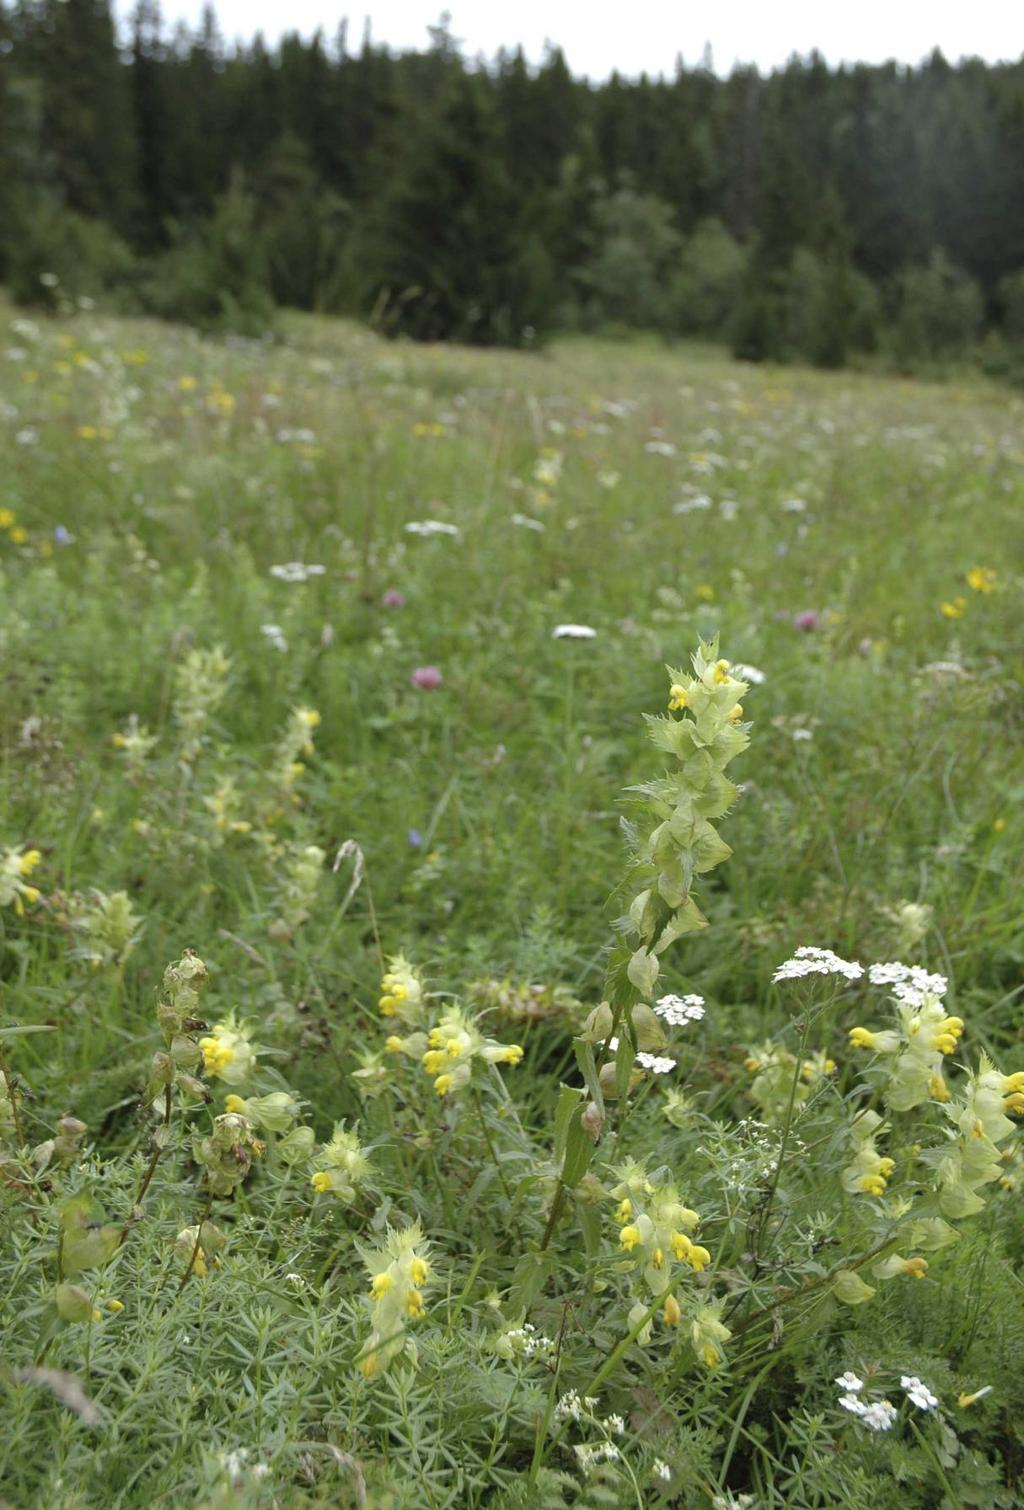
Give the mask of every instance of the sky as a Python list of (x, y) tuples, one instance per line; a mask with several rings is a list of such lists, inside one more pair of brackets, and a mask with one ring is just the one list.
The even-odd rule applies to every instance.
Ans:
[[(917, 63), (938, 45), (949, 60), (976, 55), (990, 62), (1018, 58), (1024, 50), (1024, 28), (1014, 0), (931, 0), (859, 0), (851, 5), (818, 0), (714, 0), (708, 5), (688, 4), (683, 0), (629, 0), (620, 7), (609, 0), (519, 0), (513, 5), (484, 0), (449, 0), (453, 31), (468, 56), (493, 57), (499, 47), (521, 44), (531, 61), (541, 59), (547, 39), (562, 47), (573, 73), (601, 80), (616, 68), (625, 75), (672, 73), (678, 53), (692, 67), (710, 42), (716, 71), (727, 74), (737, 61), (771, 69), (795, 52), (805, 55), (816, 47), (831, 65), (852, 61)], [(445, 7), (444, 0), (380, 0), (367, 9), (347, 10), (344, 0), (213, 0), (221, 29), (229, 42), (262, 31), (269, 42), (290, 29), (310, 35), (319, 27), (332, 38), (340, 19), (348, 14), (350, 46), (357, 46), (368, 14), (374, 39), (396, 49), (423, 48), (428, 30)], [(203, 0), (161, 0), (166, 21), (196, 23)], [(114, 0), (120, 17), (130, 14), (131, 0)]]

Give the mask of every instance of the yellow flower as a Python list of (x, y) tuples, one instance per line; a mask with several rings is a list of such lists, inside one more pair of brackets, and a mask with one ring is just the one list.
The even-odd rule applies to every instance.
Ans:
[(714, 588), (708, 584), (699, 584), (696, 588), (696, 595), (703, 601), (709, 602), (713, 600), (715, 596)]
[(224, 1112), (235, 1114), (245, 1114), (246, 1110), (246, 1103), (244, 1099), (236, 1094), (229, 1094), (225, 1100)]
[(964, 615), (967, 599), (961, 596), (959, 596), (951, 601), (943, 601), (940, 606), (940, 610), (944, 617), (951, 619), (959, 619)]
[(958, 1399), (958, 1407), (962, 1409), (968, 1408), (980, 1399), (991, 1393), (993, 1386), (985, 1386), (980, 1389), (971, 1393), (965, 1392), (959, 1394)]
[(971, 589), (979, 593), (988, 594), (995, 590), (997, 575), (993, 569), (988, 567), (975, 566), (966, 573), (966, 580)]
[(33, 848), (25, 851), (21, 856), (19, 863), (20, 874), (23, 876), (29, 875), (38, 865), (41, 861), (42, 857), (41, 852), (37, 849)]
[(0, 528), (5, 529), (9, 529), (15, 522), (16, 517), (13, 511), (8, 508), (0, 508)]
[(678, 684), (673, 684), (670, 688), (670, 696), (668, 705), (669, 711), (679, 711), (685, 709), (688, 705), (688, 697), (686, 689)]
[(671, 1238), (673, 1253), (678, 1261), (683, 1261), (687, 1259), (693, 1246), (689, 1238), (681, 1232), (673, 1231)]
[(863, 1176), (860, 1181), (860, 1189), (872, 1195), (880, 1196), (885, 1193), (886, 1185), (886, 1181), (878, 1174)]
[(372, 1378), (379, 1372), (380, 1366), (378, 1358), (376, 1353), (370, 1352), (363, 1357), (359, 1362), (359, 1369), (363, 1376), (367, 1378)]
[(422, 1295), (418, 1289), (410, 1290), (406, 1300), (406, 1310), (408, 1315), (413, 1318), (420, 1318), (425, 1314), (425, 1310)]
[(448, 1074), (441, 1074), (434, 1082), (434, 1088), (439, 1096), (444, 1097), (450, 1091), (452, 1084), (452, 1076)]
[(626, 1224), (631, 1220), (633, 1213), (632, 1201), (627, 1197), (620, 1202), (615, 1214), (615, 1220), (621, 1224)]
[(678, 1325), (681, 1319), (682, 1312), (679, 1303), (673, 1295), (668, 1295), (665, 1300), (663, 1316), (666, 1325), (674, 1327)]
[(924, 1278), (928, 1270), (928, 1261), (924, 1258), (919, 1256), (908, 1259), (902, 1266), (902, 1272), (907, 1275), (919, 1279)]
[(429, 1266), (424, 1258), (417, 1256), (412, 1259), (410, 1266), (410, 1278), (415, 1286), (420, 1287), (426, 1282), (429, 1274)]
[(730, 663), (725, 659), (719, 659), (715, 664), (712, 671), (712, 676), (713, 682), (717, 685), (722, 685), (729, 680), (729, 671)]
[(181, 392), (193, 392), (197, 386), (197, 380), (192, 376), (188, 375), (184, 375), (178, 379), (178, 387)]
[(627, 1225), (621, 1229), (619, 1241), (622, 1247), (627, 1251), (631, 1251), (640, 1241), (640, 1233), (637, 1227), (632, 1225)]
[(77, 430), (78, 439), (87, 440), (95, 440), (98, 435), (98, 431), (96, 427), (91, 425), (80, 425)]
[(503, 1062), (514, 1066), (520, 1063), (523, 1057), (524, 1050), (519, 1044), (511, 1044), (506, 1047), (502, 1056), (498, 1062)]
[(396, 1035), (389, 1035), (385, 1041), (385, 1048), (388, 1052), (395, 1053), (401, 1052), (402, 1048), (402, 1039)]
[(325, 1193), (331, 1189), (331, 1178), (328, 1172), (324, 1171), (317, 1171), (311, 1178), (310, 1182), (314, 1190), (318, 1193)]
[(24, 527), (15, 525), (9, 532), (12, 543), (17, 544), (23, 544), (27, 542), (29, 538), (28, 532)]
[(445, 1055), (442, 1050), (432, 1049), (426, 1052), (422, 1057), (422, 1062), (425, 1069), (430, 1075), (436, 1075), (441, 1069), (445, 1059)]
[(115, 1299), (111, 1299), (106, 1302), (106, 1309), (115, 1314), (122, 1312), (125, 1308), (123, 1303), (119, 1300)]
[(298, 717), (309, 729), (315, 729), (321, 722), (321, 714), (316, 709), (310, 708), (299, 708), (295, 710)]
[(743, 708), (741, 704), (737, 703), (730, 710), (727, 716), (730, 721), (738, 721), (742, 718), (743, 712)]
[(209, 1074), (217, 1075), (234, 1060), (235, 1056), (233, 1048), (214, 1037), (206, 1037), (200, 1040), (199, 1046), (203, 1054), (205, 1071)]
[(376, 1301), (385, 1297), (393, 1287), (393, 1278), (387, 1271), (373, 1277), (371, 1284), (371, 1294)]

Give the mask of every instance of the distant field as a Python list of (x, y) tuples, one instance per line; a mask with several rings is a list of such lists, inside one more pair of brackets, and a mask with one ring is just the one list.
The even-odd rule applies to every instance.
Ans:
[[(358, 1459), (372, 1506), (708, 1503), (734, 1490), (773, 1504), (873, 1504), (1011, 1504), (1021, 1444), (1004, 1449), (1022, 1323), (1010, 1260), (1024, 1245), (1012, 1178), (978, 1220), (1007, 1277), (972, 1277), (970, 1322), (932, 1274), (891, 1327), (946, 1369), (949, 1389), (999, 1383), (982, 1435), (946, 1460), (929, 1442), (912, 1489), (877, 1443), (848, 1448), (849, 1491), (763, 1466), (826, 1449), (771, 1435), (793, 1411), (834, 1410), (797, 1360), (757, 1388), (755, 1445), (732, 1433), (752, 1372), (700, 1399), (677, 1438), (653, 1428), (658, 1396), (696, 1388), (673, 1362), (663, 1376), (630, 1352), (601, 1399), (626, 1416), (638, 1487), (608, 1461), (588, 1480), (561, 1447), (542, 1452), (536, 1413), (550, 1407), (547, 1370), (518, 1396), (483, 1343), (500, 1295), (508, 1325), (530, 1317), (563, 1348), (557, 1393), (585, 1384), (629, 1328), (624, 1317), (572, 1333), (557, 1276), (524, 1282), (521, 1257), (543, 1239), (554, 1168), (527, 1163), (550, 1144), (560, 1081), (578, 1085), (571, 1035), (602, 996), (611, 921), (621, 909), (623, 789), (661, 770), (643, 729), (701, 636), (756, 673), (742, 705), (752, 744), (730, 770), (741, 796), (721, 828), (734, 853), (697, 891), (712, 925), (666, 953), (658, 989), (707, 999), (693, 1081), (708, 1119), (748, 1114), (746, 1052), (789, 1021), (770, 976), (797, 945), (822, 945), (861, 962), (911, 959), (951, 979), (946, 1005), (1007, 1072), (1024, 1068), (1021, 985), (1024, 400), (990, 385), (950, 386), (736, 366), (711, 349), (567, 339), (534, 356), (387, 344), (351, 324), (290, 316), (275, 345), (217, 344), (176, 328), (87, 313), (68, 321), (27, 320), (0, 303), (0, 650), (0, 850), (40, 852), (2, 915), (3, 1022), (56, 1028), (6, 1045), (22, 1106), (10, 1143), (44, 1141), (63, 1112), (83, 1119), (91, 1153), (64, 1177), (124, 1220), (149, 1149), (139, 1101), (159, 1039), (152, 1009), (165, 964), (193, 948), (210, 968), (204, 1019), (236, 1014), (265, 1048), (263, 1094), (287, 1087), (321, 1140), (336, 1118), (358, 1125), (377, 1173), (351, 1210), (311, 1197), (307, 1170), (278, 1189), (261, 1166), (217, 1221), (235, 1230), (220, 1270), (142, 1311), (164, 1265), (187, 1267), (173, 1241), (197, 1201), (186, 1141), (160, 1165), (149, 1218), (115, 1254), (126, 1313), (55, 1333), (44, 1362), (83, 1377), (107, 1424), (91, 1429), (34, 1384), (7, 1382), (0, 1490), (11, 1505), (356, 1505), (359, 1486), (336, 1452)], [(470, 1173), (488, 1151), (449, 1098), (377, 1097), (384, 1032), (377, 1009), (382, 956), (406, 956), (436, 990), (494, 1009), (483, 1030), (527, 1050), (503, 1076), (519, 1107), (513, 1129), (499, 1097), (487, 1126), (515, 1195)], [(400, 1218), (420, 1220), (439, 1261), (417, 1368), (349, 1385), (365, 1277), (355, 1251)], [(7, 1225), (24, 1231), (5, 1281), (13, 1308), (4, 1365), (32, 1361), (54, 1279), (53, 1188), (27, 1196), (24, 1172), (6, 1179)], [(637, 1136), (685, 1182), (689, 1133), (658, 1117), (654, 1091), (635, 1112)], [(94, 891), (124, 894), (137, 923), (107, 919)], [(577, 1306), (618, 1280), (594, 1259)], [(846, 1017), (821, 1044), (847, 1070)], [(652, 1442), (672, 1476), (649, 1488)], [(869, 1305), (843, 1315), (877, 1336)]]

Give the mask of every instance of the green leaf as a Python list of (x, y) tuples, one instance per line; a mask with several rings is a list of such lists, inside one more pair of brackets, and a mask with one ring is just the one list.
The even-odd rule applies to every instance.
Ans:
[(565, 1161), (562, 1174), (563, 1183), (570, 1189), (577, 1185), (586, 1173), (593, 1158), (595, 1145), (581, 1124), (582, 1106), (574, 1112), (569, 1125)]
[(564, 1159), (570, 1122), (573, 1112), (579, 1109), (582, 1092), (575, 1087), (561, 1086), (555, 1114), (554, 1129), (554, 1142), (556, 1159), (560, 1164)]

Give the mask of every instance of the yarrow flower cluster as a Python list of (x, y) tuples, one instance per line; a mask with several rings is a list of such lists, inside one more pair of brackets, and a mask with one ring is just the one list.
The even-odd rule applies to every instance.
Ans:
[(290, 584), (303, 583), (314, 577), (324, 575), (326, 568), (320, 564), (307, 564), (296, 561), (274, 565), (269, 568), (271, 576), (277, 579)]
[(773, 983), (802, 978), (811, 975), (839, 975), (851, 981), (861, 978), (864, 972), (860, 963), (843, 959), (830, 950), (813, 946), (802, 946), (795, 951), (794, 956), (779, 966), (773, 974)]
[(443, 521), (428, 519), (428, 520), (408, 522), (404, 527), (406, 533), (426, 538), (439, 536), (458, 537), (461, 533), (458, 527)]
[(558, 625), (552, 630), (552, 638), (561, 639), (590, 640), (596, 638), (597, 632), (594, 628), (583, 624), (567, 623)]
[(942, 1057), (954, 1054), (965, 1026), (962, 1018), (947, 1014), (942, 1002), (948, 983), (945, 977), (929, 974), (921, 968), (892, 963), (872, 966), (868, 975), (873, 984), (890, 986), (897, 1005), (895, 1029), (873, 1030), (858, 1025), (849, 1031), (850, 1046), (867, 1049), (882, 1056), (895, 1056), (886, 1071), (885, 1103), (895, 1111), (907, 1111), (930, 1099), (945, 1103), (950, 1095), (942, 1074)]
[(556, 1346), (552, 1339), (538, 1332), (532, 1324), (525, 1322), (522, 1326), (505, 1331), (494, 1342), (495, 1353), (507, 1361), (520, 1358), (527, 1362), (537, 1359), (546, 1361), (554, 1355)]
[(699, 1021), (705, 1017), (705, 1005), (703, 996), (692, 994), (680, 997), (674, 994), (667, 994), (656, 1001), (653, 1008), (654, 1012), (671, 1026), (685, 1026), (692, 1022)]

